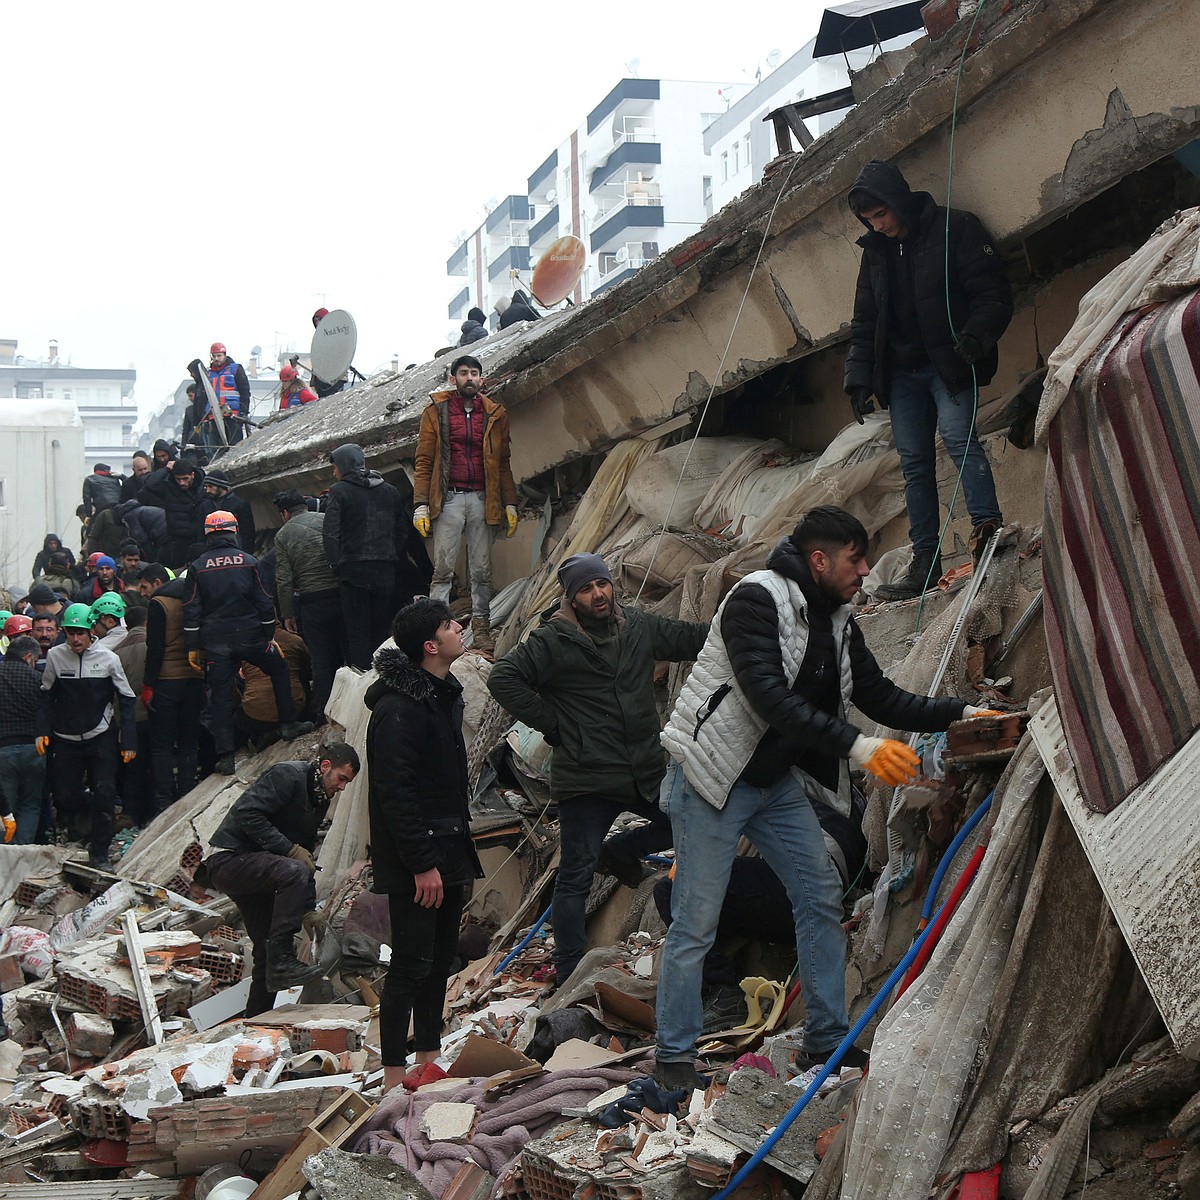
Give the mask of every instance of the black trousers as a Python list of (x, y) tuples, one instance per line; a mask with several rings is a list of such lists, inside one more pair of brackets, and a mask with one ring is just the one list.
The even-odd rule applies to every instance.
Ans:
[(91, 823), (90, 852), (93, 857), (107, 858), (113, 834), (117, 768), (119, 760), (118, 736), (114, 728), (85, 741), (74, 741), (60, 737), (51, 737), (55, 752), (52, 766), (53, 774), (52, 782), (55, 806), (61, 819), (65, 817), (68, 825), (74, 826), (82, 809), (85, 777), (90, 783), (90, 810)]
[(340, 592), (337, 588), (299, 596), (297, 600), (297, 624), (311, 656), (316, 713), (322, 718), (331, 692), (336, 671), (350, 660), (346, 625)]
[(380, 1029), (381, 1059), (384, 1066), (403, 1066), (406, 1060), (409, 1022), (413, 1024), (415, 1051), (428, 1051), (440, 1048), (446, 984), (457, 949), (462, 913), (471, 885), (445, 886), (441, 908), (424, 908), (415, 902), (412, 891), (389, 894), (392, 954), (380, 1003)]
[(203, 681), (197, 677), (193, 679), (177, 679), (161, 680), (156, 684), (149, 712), (150, 752), (152, 762), (155, 815), (165, 810), (176, 798), (176, 774), (178, 778), (178, 795), (186, 794), (196, 783), (201, 712), (203, 705)]
[(267, 944), (270, 938), (281, 935), (293, 935), (300, 930), (304, 915), (316, 908), (315, 876), (301, 863), (285, 856), (266, 852), (231, 852), (216, 850), (205, 860), (210, 882), (235, 901), (253, 945), (252, 985), (247, 1005), (247, 1016), (270, 1010), (276, 997), (266, 986)]
[[(390, 636), (391, 624), (397, 610), (396, 595), (396, 568), (393, 562), (380, 562), (376, 564), (354, 564), (355, 574), (352, 580), (343, 579), (340, 585), (340, 593), (343, 616), (349, 642), (348, 649), (349, 664), (365, 671), (371, 668), (375, 650)], [(372, 574), (358, 569), (372, 566), (378, 569)]]
[(270, 677), (281, 725), (296, 721), (295, 703), (291, 691), (290, 675), (286, 661), (272, 646), (263, 647), (240, 646), (226, 647), (205, 647), (207, 677), (210, 693), (212, 729), (218, 757), (231, 754), (235, 751), (234, 715), (235, 707), (234, 687), (240, 662), (250, 662)]

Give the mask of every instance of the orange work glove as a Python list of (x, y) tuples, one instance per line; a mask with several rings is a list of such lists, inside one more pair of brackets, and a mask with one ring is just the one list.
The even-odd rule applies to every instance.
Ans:
[(35, 738), (35, 747), (36, 751), (40, 756), (44, 756), (47, 752), (50, 741), (49, 736), (43, 736)]
[(898, 740), (869, 737), (859, 734), (850, 752), (850, 760), (854, 765), (862, 768), (890, 786), (898, 786), (909, 782), (917, 776), (921, 759), (913, 749)]
[(198, 674), (204, 675), (204, 663), (203, 652), (200, 650), (191, 650), (187, 652), (190, 668)]
[(122, 750), (121, 753), (122, 762), (127, 765), (134, 761), (137, 756), (136, 750)]
[(7, 844), (12, 842), (16, 831), (16, 822), (12, 814), (8, 814), (0, 818), (2, 823), (4, 832), (4, 842)]
[(981, 708), (967, 704), (964, 708), (963, 719), (971, 719), (979, 717), (991, 717), (1005, 715), (1002, 711), (994, 709)]

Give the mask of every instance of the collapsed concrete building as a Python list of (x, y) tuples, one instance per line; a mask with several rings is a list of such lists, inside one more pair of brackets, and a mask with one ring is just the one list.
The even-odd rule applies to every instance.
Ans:
[[(1200, 713), (1186, 664), (1194, 640), (1169, 610), (1195, 607), (1187, 580), (1162, 581), (1144, 603), (1150, 624), (1178, 635), (1132, 669), (1159, 681), (1140, 698), (1149, 712), (1177, 676), (1183, 699), (1164, 722), (1096, 704), (1107, 737), (1131, 749), (1105, 760), (1087, 709), (1081, 660), (1124, 680), (1096, 614), (1110, 592), (1069, 577), (1067, 542), (1086, 526), (1064, 498), (1103, 479), (1105, 446), (1068, 481), (1062, 441), (1087, 440), (1089, 410), (1062, 397), (1103, 390), (1086, 357), (1129, 332), (1118, 318), (1195, 292), (1195, 218), (1186, 214), (1155, 239), (1154, 230), (1200, 202), (1195, 1), (1041, 0), (972, 6), (937, 0), (925, 8), (930, 37), (879, 61), (855, 80), (857, 106), (839, 127), (800, 153), (781, 155), (762, 183), (722, 210), (698, 234), (593, 302), (493, 336), (473, 347), (511, 420), (514, 470), (526, 497), (519, 536), (495, 554), (507, 621), (498, 651), (512, 645), (554, 595), (554, 565), (577, 549), (605, 552), (625, 592), (670, 613), (707, 620), (722, 595), (811, 504), (841, 502), (865, 520), (876, 559), (906, 540), (901, 477), (885, 419), (850, 427), (841, 378), (861, 232), (844, 199), (865, 160), (893, 160), (915, 186), (980, 215), (1001, 245), (1017, 293), (1017, 314), (1001, 344), (1001, 373), (981, 397), (979, 418), (1015, 544), (977, 579), (925, 602), (865, 608), (859, 620), (875, 653), (910, 688), (979, 689), (1003, 667), (1008, 695), (1033, 718), (998, 757), (964, 754), (960, 796), (943, 817), (956, 827), (976, 812), (959, 857), (891, 795), (874, 794), (866, 825), (877, 884), (853, 931), (847, 995), (874, 1051), (866, 1083), (828, 1095), (803, 1147), (781, 1141), (743, 1195), (769, 1194), (773, 1170), (813, 1198), (946, 1195), (969, 1179), (977, 1195), (1064, 1196), (1077, 1172), (1101, 1195), (1195, 1186), (1200, 1005), (1187, 919), (1196, 910), (1195, 831), (1183, 782)], [(627, 1146), (583, 1126), (561, 1131), (536, 1104), (539, 1137), (526, 1153), (500, 1130), (529, 1111), (489, 1107), (488, 1089), (459, 1077), (444, 1094), (456, 1112), (428, 1113), (443, 1093), (354, 1115), (344, 1145), (410, 1170), (435, 1194), (626, 1198), (729, 1186), (764, 1142), (732, 1113), (694, 1113), (687, 1135), (647, 1118)], [(547, 904), (556, 860), (536, 758), (484, 691), (485, 660), (466, 662), (474, 776), (483, 779), (506, 734), (527, 791), (475, 822), (488, 877), (474, 910), (492, 936), (491, 953), (453, 983), (448, 1013), (484, 1012), (482, 1030), (515, 1038), (545, 955), (535, 939), (508, 974), (492, 974)], [(428, 393), (442, 384), (450, 355), (400, 374), (388, 373), (266, 425), (222, 460), (266, 528), (275, 491), (328, 487), (328, 451), (355, 440), (384, 476), (406, 469)], [(624, 1078), (613, 1031), (636, 1029), (653, 994), (654, 921), (643, 893), (610, 887), (596, 898), (588, 979), (542, 1006), (543, 1014), (581, 1004), (599, 1016), (603, 1057), (565, 1056), (558, 1085), (578, 1122)], [(239, 786), (210, 778), (136, 841), (117, 873), (179, 890)], [(367, 853), (366, 788), (361, 776), (339, 801), (321, 851), (323, 901), (335, 906)], [(177, 1128), (232, 1121), (220, 1105), (176, 1121), (168, 1108), (144, 1107), (136, 1160), (181, 1172)], [(927, 903), (957, 895), (932, 955), (885, 1016), (871, 1006), (921, 928)], [(1080, 330), (1080, 303), (1130, 261), (1144, 264), (1110, 300), (1102, 339)], [(361, 745), (363, 680), (342, 671), (329, 713)], [(1132, 1155), (1104, 1142), (1101, 1175), (1084, 1149), (1093, 1122), (1145, 1133)], [(1196, 470), (1182, 418), (1173, 433), (1186, 486), (1164, 492), (1195, 522)], [(728, 1082), (783, 1127), (792, 1089)], [(949, 564), (966, 562), (965, 516), (951, 522)], [(1057, 428), (1043, 399), (1036, 441), (1031, 432), (1048, 357)], [(1195, 384), (1180, 372), (1180, 407), (1196, 424)], [(538, 1080), (537, 1064), (507, 1058), (498, 1073)], [(228, 1144), (245, 1149), (252, 1105), (239, 1094), (241, 1133)], [(1122, 633), (1145, 643), (1136, 597)], [(1174, 530), (1186, 557), (1193, 534), (1181, 514)], [(1119, 523), (1140, 524), (1136, 506), (1113, 505)], [(362, 1040), (357, 1027), (334, 1048), (345, 1056)], [(1040, 617), (1045, 554), (1049, 638)], [(315, 1166), (304, 1173), (319, 1192), (331, 1182)], [(667, 703), (683, 677), (674, 669), (662, 685)], [(950, 500), (955, 474), (945, 461), (943, 500)]]

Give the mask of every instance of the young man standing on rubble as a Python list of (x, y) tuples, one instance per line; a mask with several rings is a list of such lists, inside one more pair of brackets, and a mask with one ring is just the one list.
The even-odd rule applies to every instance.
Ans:
[(361, 768), (357, 752), (343, 741), (321, 746), (316, 762), (284, 761), (269, 767), (234, 803), (211, 840), (206, 866), (210, 882), (236, 903), (253, 944), (254, 963), (246, 1013), (252, 1016), (273, 1008), (276, 992), (321, 978), (321, 965), (304, 963), (296, 957), (294, 939), (316, 904), (314, 855), (317, 835), (332, 797), (343, 790)]
[(506, 409), (483, 393), (482, 365), (476, 357), (465, 355), (455, 358), (450, 369), (455, 388), (433, 393), (421, 420), (415, 463), (413, 523), (422, 537), (433, 537), (433, 578), (429, 594), (447, 603), (464, 531), (467, 538), (467, 563), (472, 605), (471, 628), (475, 649), (491, 650), (494, 646), (490, 622), (492, 585), (491, 544), (502, 524), (511, 539), (517, 528), (516, 489), (510, 465), (509, 425)]
[(844, 386), (859, 424), (873, 410), (872, 393), (889, 409), (893, 435), (903, 472), (913, 554), (912, 565), (902, 578), (877, 590), (880, 599), (909, 599), (935, 587), (941, 575), (936, 432), (962, 476), (962, 488), (973, 529), (970, 546), (976, 557), (1002, 523), (991, 467), (975, 429), (979, 390), (993, 379), (998, 363), (997, 343), (1013, 316), (1012, 292), (1003, 263), (982, 223), (971, 213), (939, 207), (928, 192), (913, 193), (898, 167), (874, 160), (865, 166), (848, 195), (850, 209), (870, 231), (857, 241), (863, 251), (854, 304)]
[[(849, 1032), (844, 990), (845, 956), (841, 881), (826, 849), (812, 800), (820, 800), (842, 814), (851, 811), (849, 766), (860, 767), (893, 787), (914, 778), (920, 759), (900, 741), (866, 736), (844, 718), (852, 703), (871, 719), (893, 728), (940, 732), (955, 720), (985, 712), (954, 698), (925, 698), (900, 689), (884, 676), (851, 614), (850, 603), (867, 573), (867, 532), (858, 519), (838, 507), (812, 509), (768, 557), (767, 567), (738, 581), (717, 610), (710, 633), (661, 736), (671, 758), (661, 794), (672, 823), (677, 864), (668, 932), (659, 973), (655, 1080), (667, 1088), (706, 1086), (695, 1070), (696, 1042), (702, 1030), (701, 979), (704, 959), (712, 944), (739, 839), (746, 835), (786, 886), (795, 918), (799, 976), (806, 1007), (804, 1046), (810, 1065), (824, 1062)], [(842, 1063), (862, 1066), (866, 1054), (852, 1046)]]
[(371, 712), (366, 741), (369, 776), (370, 839), (375, 891), (388, 895), (392, 935), (392, 956), (380, 1005), (380, 1033), (385, 1093), (404, 1080), (410, 1017), (418, 1072), (439, 1055), (446, 983), (457, 948), (461, 915), (473, 881), (483, 875), (469, 829), (467, 757), (462, 728), (463, 688), (449, 670), (464, 651), (462, 629), (444, 602), (423, 597), (397, 612), (391, 629), (396, 648), (381, 648), (374, 659), (378, 678), (369, 688), (364, 701)]
[[(616, 603), (611, 573), (600, 555), (580, 554), (566, 559), (557, 572), (564, 594), (559, 604), (543, 613), (540, 626), (495, 665), (486, 683), (492, 694), (511, 715), (542, 732), (551, 747), (551, 794), (559, 805), (561, 861), (555, 885), (552, 921), (556, 950), (556, 979), (561, 988), (578, 965), (586, 949), (585, 905), (596, 867), (635, 887), (641, 878), (640, 858), (672, 844), (672, 831), (656, 803), (666, 761), (659, 743), (660, 724), (654, 690), (654, 671), (658, 661), (692, 661), (704, 646), (709, 626), (668, 619)], [(647, 825), (603, 841), (614, 820), (625, 811), (647, 818)]]

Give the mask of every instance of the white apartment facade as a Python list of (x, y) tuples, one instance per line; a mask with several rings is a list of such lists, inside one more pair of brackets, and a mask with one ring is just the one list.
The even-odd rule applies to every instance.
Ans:
[(601, 292), (696, 231), (707, 218), (706, 196), (711, 168), (704, 149), (704, 128), (720, 111), (719, 83), (623, 78), (528, 178), (526, 195), (510, 195), (493, 208), (483, 224), (459, 243), (447, 263), (447, 273), (463, 281), (448, 307), (454, 338), (470, 307), (480, 307), (496, 327), (495, 301), (527, 285), (541, 255), (556, 239), (571, 233), (584, 241), (588, 263), (572, 298), (577, 304)]
[(76, 367), (63, 362), (59, 356), (57, 342), (50, 341), (47, 359), (33, 359), (17, 354), (17, 340), (0, 338), (0, 399), (64, 402), (78, 411), (83, 427), (83, 457), (78, 467), (80, 481), (100, 461), (123, 473), (135, 442), (133, 436), (138, 414), (135, 396), (136, 371), (132, 368), (118, 369)]

